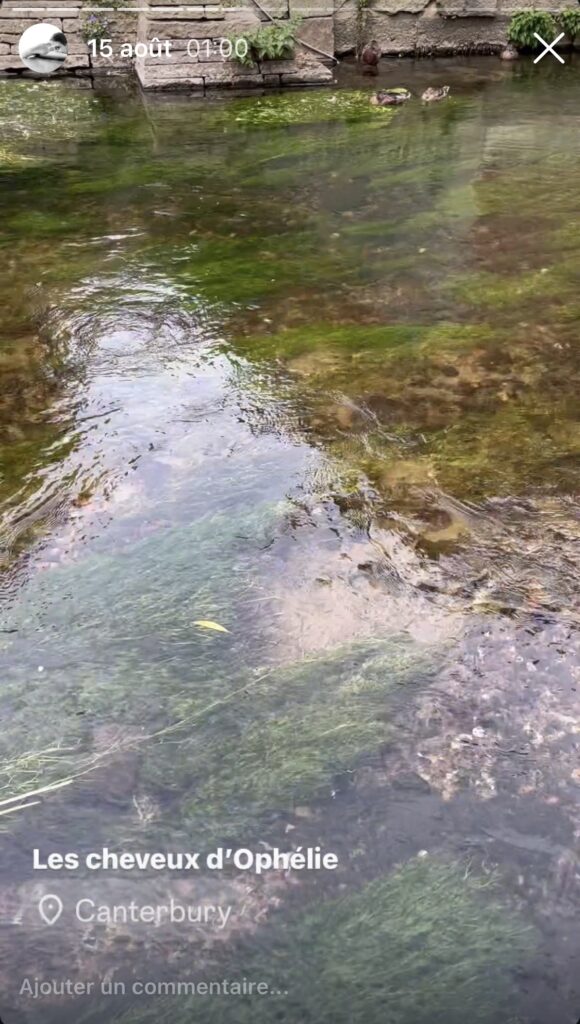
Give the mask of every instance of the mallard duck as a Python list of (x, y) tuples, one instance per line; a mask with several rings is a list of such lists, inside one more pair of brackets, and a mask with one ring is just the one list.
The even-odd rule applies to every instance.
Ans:
[(382, 54), (381, 48), (376, 40), (372, 40), (370, 44), (366, 45), (362, 51), (360, 61), (363, 67), (363, 72), (369, 74), (377, 74), (379, 61)]
[(405, 88), (392, 88), (394, 89), (381, 90), (372, 96), (370, 100), (371, 105), (383, 107), (394, 105), (398, 105), (403, 103), (410, 99), (412, 94)]
[(443, 86), (438, 88), (430, 87), (426, 89), (422, 95), (422, 100), (425, 102), (432, 102), (441, 100), (445, 98), (449, 95), (450, 87), (448, 86)]

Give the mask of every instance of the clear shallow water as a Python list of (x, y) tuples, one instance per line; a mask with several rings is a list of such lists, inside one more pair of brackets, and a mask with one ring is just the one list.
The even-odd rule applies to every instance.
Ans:
[[(5, 84), (0, 88), (2, 293), (0, 434), (3, 574), (2, 796), (35, 804), (2, 817), (4, 989), (23, 1020), (189, 1020), (194, 1008), (184, 999), (149, 1008), (129, 1000), (18, 1000), (19, 976), (196, 978), (252, 976), (289, 996), (195, 1004), (202, 1020), (365, 1021), (419, 1022), (576, 1020), (580, 998), (576, 983), (578, 646), (578, 347), (578, 71), (503, 67), (493, 61), (385, 64), (383, 80), (419, 91), (445, 79), (454, 95), (445, 105), (369, 111), (355, 71), (345, 69), (340, 90), (203, 104), (94, 93), (68, 84)], [(324, 846), (341, 856), (337, 875), (203, 878), (58, 877), (50, 885), (69, 904), (97, 887), (101, 902), (179, 898), (225, 902), (234, 909), (226, 931), (183, 930), (40, 928), (34, 903), (48, 886), (30, 870), (32, 848), (207, 848), (219, 843)], [(197, 620), (216, 621), (229, 632), (203, 631)], [(35, 803), (26, 793), (58, 783)]]

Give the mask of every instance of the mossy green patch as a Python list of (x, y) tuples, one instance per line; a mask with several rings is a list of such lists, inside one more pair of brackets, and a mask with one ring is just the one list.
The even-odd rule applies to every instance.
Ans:
[[(276, 335), (269, 334), (240, 338), (239, 343), (240, 351), (261, 358), (274, 358), (286, 361), (292, 361), (303, 355), (312, 356), (312, 364), (316, 365), (316, 358), (324, 352), (335, 352), (339, 358), (348, 359), (352, 356), (359, 357), (367, 352), (387, 358), (391, 354), (400, 352), (402, 348), (409, 348), (426, 336), (427, 329), (420, 326), (396, 325), (361, 325), (355, 323), (339, 327), (313, 323), (305, 327), (289, 329)], [(332, 373), (332, 368), (325, 364), (321, 372)], [(329, 382), (332, 388), (334, 382)]]
[(370, 93), (357, 90), (342, 90), (334, 92), (323, 90), (297, 94), (282, 94), (271, 97), (240, 101), (224, 108), (220, 115), (225, 123), (232, 123), (239, 127), (264, 128), (269, 129), (293, 125), (356, 121), (377, 119), (382, 124), (388, 123), (396, 113), (391, 109), (378, 109), (369, 105)]
[(491, 273), (471, 274), (449, 282), (449, 286), (459, 300), (467, 303), (471, 306), (488, 310), (508, 311), (514, 309), (524, 315), (529, 308), (530, 303), (540, 304), (562, 298), (566, 285), (557, 269), (546, 268), (537, 272), (531, 272), (514, 277), (495, 275)]

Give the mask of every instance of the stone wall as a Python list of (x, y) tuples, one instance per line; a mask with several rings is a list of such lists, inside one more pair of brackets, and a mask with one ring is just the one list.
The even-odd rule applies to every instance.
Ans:
[[(212, 5), (201, 5), (172, 13), (168, 8), (179, 6), (181, 0), (150, 0), (148, 12), (140, 14), (138, 35), (140, 42), (150, 51), (155, 48), (154, 40), (171, 41), (171, 52), (149, 53), (137, 59), (136, 68), (142, 86), (147, 89), (164, 90), (208, 90), (220, 87), (243, 89), (257, 87), (275, 87), (310, 84), (324, 84), (332, 81), (332, 74), (319, 57), (307, 44), (328, 43), (330, 56), (333, 52), (333, 26), (332, 11), (327, 15), (328, 30), (325, 35), (318, 23), (321, 19), (312, 18), (312, 27), (305, 33), (304, 42), (297, 45), (294, 59), (253, 62), (246, 66), (228, 54), (228, 43), (236, 36), (255, 29), (269, 19), (253, 5), (229, 8)], [(290, 16), (295, 0), (267, 0), (261, 6), (277, 18), (286, 19)]]
[[(82, 27), (86, 19), (81, 0), (65, 0), (56, 15), (41, 12), (44, 6), (54, 7), (57, 0), (0, 0), (0, 73), (26, 73), (18, 56), (18, 41), (25, 28), (42, 19), (64, 30), (69, 42), (69, 57), (62, 73), (76, 74), (111, 73), (134, 66), (144, 89), (208, 91), (217, 87), (236, 88), (263, 87), (332, 83), (332, 54), (342, 55), (354, 52), (362, 41), (378, 40), (384, 54), (437, 54), (498, 51), (505, 46), (510, 18), (515, 12), (530, 5), (524, 0), (371, 0), (368, 8), (360, 12), (356, 0), (239, 0), (240, 6), (201, 3), (185, 7), (185, 0), (149, 0), (147, 12), (138, 14), (106, 14), (113, 43), (113, 58), (93, 57), (84, 41)], [(295, 57), (291, 60), (261, 61), (244, 66), (221, 50), (219, 42), (268, 22), (270, 16), (283, 20), (299, 16)], [(170, 41), (171, 54), (153, 50), (134, 59), (120, 57), (122, 42), (138, 41), (149, 49), (153, 40)], [(569, 6), (572, 0), (534, 0), (534, 7), (555, 13)], [(187, 53), (188, 40), (198, 40), (200, 50)], [(134, 0), (136, 6), (145, 6), (146, 0)], [(123, 0), (123, 6), (132, 5), (133, 0)], [(27, 5), (26, 14), (15, 9)]]
[[(82, 12), (82, 4), (69, 0), (38, 0), (0, 0), (0, 73), (31, 75), (21, 63), (18, 52), (18, 41), (26, 28), (39, 22), (45, 22), (63, 30), (67, 37), (69, 55), (66, 62), (66, 70), (57, 74), (85, 75), (94, 72), (103, 73), (121, 71), (131, 67), (132, 62), (119, 56), (121, 42), (136, 37), (137, 16), (129, 14), (108, 14), (115, 56), (111, 59), (99, 57), (93, 58), (83, 37), (83, 28), (87, 15)], [(57, 14), (43, 12), (47, 8), (58, 10)], [(26, 7), (25, 13), (17, 9)]]
[(536, 0), (532, 3), (525, 0), (372, 0), (361, 24), (358, 17), (356, 0), (348, 0), (337, 9), (335, 16), (335, 52), (339, 55), (355, 52), (360, 34), (366, 42), (375, 39), (381, 46), (384, 54), (409, 55), (428, 55), (462, 53), (491, 53), (500, 51), (507, 44), (507, 29), (513, 14), (529, 7), (554, 13), (571, 6), (570, 0)]
[[(69, 52), (65, 67), (56, 76), (114, 73), (134, 67), (143, 88), (159, 90), (207, 90), (218, 87), (238, 88), (325, 84), (332, 81), (331, 65), (334, 47), (333, 0), (298, 0), (264, 0), (259, 7), (250, 0), (243, 0), (240, 7), (211, 4), (187, 4), (185, 0), (151, 0), (147, 13), (127, 14), (102, 12), (108, 23), (107, 35), (112, 39), (113, 57), (93, 57), (85, 41), (83, 28), (88, 16), (80, 0), (67, 0), (56, 10), (58, 0), (0, 0), (0, 73), (35, 77), (23, 66), (18, 53), (18, 43), (23, 30), (42, 20), (63, 30), (67, 37)], [(285, 20), (297, 14), (303, 17), (294, 59), (254, 63), (247, 67), (220, 52), (220, 41), (269, 21), (268, 15)], [(122, 43), (135, 42), (150, 45), (153, 40), (169, 41), (172, 47), (169, 54), (154, 44), (150, 53), (133, 59), (121, 56)], [(199, 40), (199, 55), (192, 55), (187, 50), (188, 40)], [(123, 6), (145, 6), (144, 0), (123, 0)], [(47, 7), (56, 9), (46, 14)]]

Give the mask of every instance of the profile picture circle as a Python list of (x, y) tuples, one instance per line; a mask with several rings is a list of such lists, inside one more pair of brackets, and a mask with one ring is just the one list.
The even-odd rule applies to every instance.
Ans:
[(19, 54), (22, 61), (29, 69), (39, 74), (48, 75), (53, 74), (62, 66), (68, 55), (68, 46), (66, 37), (61, 29), (46, 23), (39, 23), (26, 29), (19, 40)]

